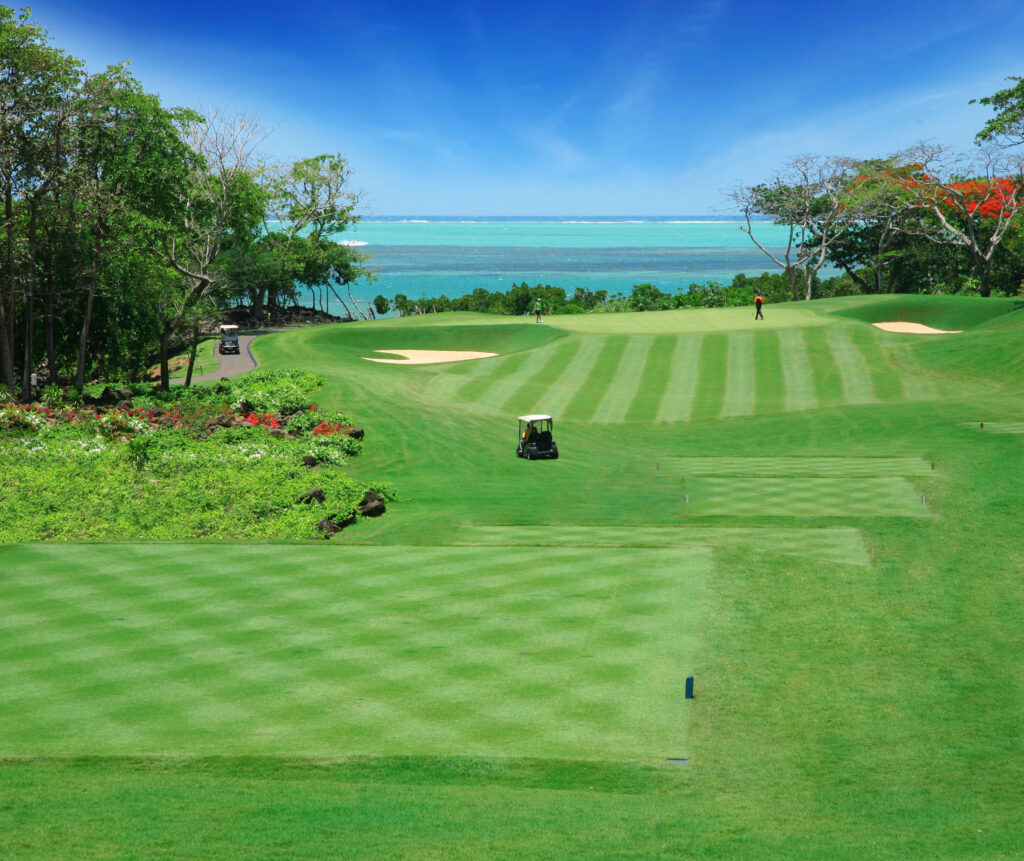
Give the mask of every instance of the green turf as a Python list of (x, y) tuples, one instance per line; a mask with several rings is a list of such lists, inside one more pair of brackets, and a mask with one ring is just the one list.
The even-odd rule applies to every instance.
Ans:
[(977, 424), (973, 423), (965, 424), (966, 427), (978, 427), (979, 429), (999, 434), (1024, 434), (1024, 419), (1016, 421), (995, 421), (981, 422)]
[[(767, 308), (763, 324), (747, 309), (548, 317), (545, 323), (457, 314), (303, 329), (259, 339), (253, 350), (265, 367), (308, 367), (329, 377), (320, 403), (354, 414), (368, 434), (352, 474), (394, 482), (400, 495), (384, 517), (353, 526), (327, 544), (0, 546), (0, 825), (0, 857), (757, 858), (1019, 858), (1024, 822), (1024, 503), (1020, 489), (1024, 315), (1015, 300), (869, 296)], [(531, 463), (515, 458), (516, 413), (527, 408), (553, 413), (560, 460)], [(373, 350), (414, 348), (493, 350), (498, 358), (411, 368), (362, 361)], [(902, 317), (965, 333), (918, 338), (881, 332), (869, 322)], [(680, 685), (693, 673), (697, 697), (680, 701)]]
[(6, 611), (0, 623), (0, 668), (6, 681), (0, 733), (7, 754), (188, 755), (490, 755), (555, 756), (609, 760), (661, 759), (684, 751), (687, 716), (680, 682), (692, 665), (700, 596), (710, 557), (703, 548), (522, 548), (505, 552), (499, 564), (488, 550), (450, 547), (288, 548), (288, 565), (265, 568), (266, 548), (241, 545), (80, 547), (28, 545), (6, 553), (0, 600)]
[(845, 564), (867, 566), (870, 562), (864, 543), (858, 530), (849, 527), (797, 528), (752, 526), (742, 527), (705, 526), (651, 527), (578, 526), (546, 527), (465, 525), (458, 528), (455, 542), (460, 545), (596, 546), (626, 547), (631, 546), (653, 547), (685, 545), (716, 548), (742, 547), (748, 552), (762, 552), (768, 547), (771, 552), (813, 557)]
[(672, 457), (660, 458), (655, 466), (657, 477), (664, 477), (692, 475), (787, 476), (805, 477), (810, 476), (876, 477), (885, 476), (927, 476), (934, 472), (934, 465), (923, 458), (905, 457), (861, 457), (767, 456), (736, 456)]

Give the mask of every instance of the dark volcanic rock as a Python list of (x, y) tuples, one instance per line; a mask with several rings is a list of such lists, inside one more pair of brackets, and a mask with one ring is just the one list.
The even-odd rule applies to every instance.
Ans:
[(358, 508), (359, 514), (366, 517), (376, 517), (385, 513), (386, 507), (383, 499), (376, 492), (371, 490), (366, 492)]
[(303, 464), (311, 468), (317, 466), (317, 460), (314, 456), (307, 455), (302, 458)]
[(324, 491), (320, 488), (314, 488), (314, 489), (300, 496), (295, 503), (311, 504), (312, 502), (323, 503), (325, 502), (325, 496)]
[(355, 515), (350, 515), (343, 518), (338, 515), (333, 515), (320, 521), (316, 525), (316, 529), (324, 534), (324, 538), (328, 539), (348, 526), (355, 522)]

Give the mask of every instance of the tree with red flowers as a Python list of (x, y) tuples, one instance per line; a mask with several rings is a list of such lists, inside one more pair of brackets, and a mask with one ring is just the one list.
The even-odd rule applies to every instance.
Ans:
[(941, 145), (921, 143), (889, 159), (886, 166), (866, 179), (889, 189), (889, 194), (874, 198), (882, 213), (898, 211), (918, 217), (904, 217), (897, 222), (900, 232), (922, 237), (931, 242), (963, 248), (970, 256), (972, 263), (971, 275), (977, 279), (980, 295), (989, 296), (988, 278), (993, 256), (1013, 225), (1019, 221), (1024, 204), (1024, 156), (1010, 156), (996, 148), (982, 149), (980, 159), (954, 154)]

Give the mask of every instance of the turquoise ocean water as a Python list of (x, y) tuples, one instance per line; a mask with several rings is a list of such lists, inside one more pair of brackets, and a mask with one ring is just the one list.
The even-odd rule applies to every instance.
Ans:
[[(651, 282), (667, 293), (710, 281), (728, 282), (739, 272), (754, 274), (778, 269), (740, 229), (742, 222), (734, 217), (698, 216), (658, 217), (514, 217), (474, 218), (369, 216), (335, 239), (355, 243), (370, 256), (369, 266), (377, 273), (377, 280), (353, 284), (354, 297), (367, 301), (378, 294), (391, 298), (400, 293), (410, 298), (465, 295), (475, 289), (506, 290), (515, 282), (552, 284), (571, 293), (576, 287), (628, 294), (636, 283)], [(755, 224), (756, 235), (764, 245), (775, 248), (785, 245), (789, 230), (764, 222)], [(338, 303), (331, 299), (330, 312), (341, 313)]]

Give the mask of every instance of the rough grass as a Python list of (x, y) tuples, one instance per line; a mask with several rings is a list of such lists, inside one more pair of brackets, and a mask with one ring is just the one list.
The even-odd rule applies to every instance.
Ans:
[[(968, 301), (940, 301), (933, 319), (967, 334), (920, 340), (879, 332), (848, 313), (879, 301), (846, 299), (767, 310), (762, 327), (744, 309), (522, 320), (497, 359), (447, 366), (387, 367), (358, 360), (367, 348), (438, 346), (490, 350), (485, 329), (510, 323), (456, 315), (302, 330), (260, 339), (256, 355), (270, 367), (305, 366), (329, 375), (323, 406), (345, 408), (367, 428), (367, 444), (352, 473), (392, 480), (402, 495), (385, 517), (339, 535), (319, 568), (299, 548), (248, 544), (243, 561), (203, 571), (204, 549), (146, 545), (146, 569), (160, 571), (165, 591), (177, 587), (172, 565), (187, 560), (181, 580), (217, 587), (191, 607), (169, 601), (166, 628), (144, 624), (132, 636), (182, 639), (164, 671), (195, 669), (188, 643), (208, 606), (223, 618), (206, 677), (188, 672), (177, 700), (157, 702), (164, 716), (218, 713), (195, 689), (242, 670), (230, 640), (252, 637), (235, 708), (245, 729), (269, 709), (278, 732), (258, 744), (250, 732), (223, 743), (239, 757), (189, 757), (188, 721), (163, 727), (174, 748), (157, 758), (128, 755), (117, 730), (103, 737), (118, 756), (100, 759), (104, 689), (82, 692), (52, 658), (73, 647), (83, 626), (50, 622), (57, 601), (71, 611), (101, 597), (73, 593), (88, 583), (67, 575), (68, 595), (40, 592), (43, 562), (26, 562), (15, 637), (5, 639), (4, 690), (30, 662), (59, 681), (16, 715), (4, 714), (0, 750), (26, 752), (40, 735), (23, 724), (49, 701), (70, 703), (63, 741), (0, 765), (0, 852), (5, 856), (527, 858), (964, 858), (1019, 857), (1024, 821), (1024, 680), (1022, 436), (987, 432), (989, 422), (1019, 423), (1024, 412), (1017, 368), (1024, 328), (1013, 312), (982, 318)], [(670, 702), (635, 672), (659, 666), (676, 694), (691, 671), (697, 685), (673, 752), (689, 765), (654, 764), (652, 737), (668, 721), (658, 704)], [(517, 410), (553, 404), (560, 460), (531, 463), (514, 458)], [(641, 638), (612, 644), (618, 656), (580, 700), (551, 667), (592, 672), (578, 648), (642, 618)], [(339, 699), (341, 671), (316, 652), (290, 654), (289, 648), (336, 648), (365, 637), (361, 704)], [(511, 669), (487, 660), (506, 628), (544, 650), (554, 637), (564, 649), (553, 661), (526, 655)], [(120, 546), (68, 547), (100, 578), (128, 577)], [(536, 710), (537, 730), (502, 722), (497, 674)], [(688, 566), (648, 560), (690, 560), (693, 547), (704, 561), (699, 601), (673, 607)], [(883, 482), (898, 516), (842, 492), (870, 480)], [(684, 493), (716, 486), (721, 514), (687, 507)], [(315, 667), (300, 700), (273, 689), (277, 672), (290, 681)], [(141, 674), (121, 693), (139, 701), (163, 677)], [(0, 570), (33, 555), (53, 548), (0, 548)], [(490, 583), (496, 601), (453, 616), (454, 609)], [(641, 725), (629, 757), (608, 763), (610, 747)], [(804, 487), (815, 489), (796, 513), (774, 504)], [(132, 663), (99, 658), (79, 672), (112, 673)], [(295, 755), (305, 732), (324, 740), (319, 756)], [(466, 731), (467, 755), (447, 755), (440, 742)], [(436, 641), (464, 651), (452, 661), (427, 655)], [(125, 719), (136, 738), (156, 730), (137, 713)], [(601, 599), (602, 579), (617, 583), (623, 600)], [(339, 575), (359, 558), (370, 566), (353, 580)], [(281, 617), (246, 630), (247, 613)], [(386, 742), (357, 757), (373, 734)], [(394, 742), (409, 756), (376, 753)], [(470, 346), (459, 328), (478, 329)]]

